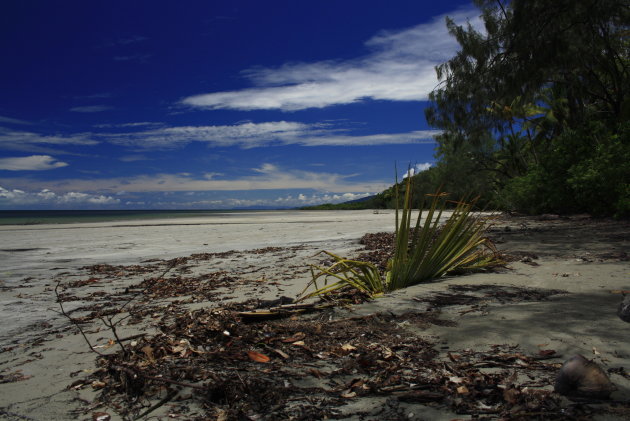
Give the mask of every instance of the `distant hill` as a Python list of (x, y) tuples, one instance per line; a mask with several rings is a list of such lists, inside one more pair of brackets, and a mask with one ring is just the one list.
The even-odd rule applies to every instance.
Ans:
[(380, 196), (384, 193), (378, 193), (380, 194), (365, 197), (363, 198), (335, 204), (329, 203), (318, 205), (301, 207), (300, 210), (352, 210), (375, 209), (382, 209), (386, 207), (382, 205)]

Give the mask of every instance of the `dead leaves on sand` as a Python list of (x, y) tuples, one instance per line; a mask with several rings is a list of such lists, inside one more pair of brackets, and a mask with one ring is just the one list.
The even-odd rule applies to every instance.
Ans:
[(381, 419), (400, 419), (395, 415), (407, 405), (430, 405), (473, 416), (486, 414), (513, 419), (525, 419), (532, 413), (555, 419), (573, 419), (584, 414), (583, 409), (563, 406), (551, 389), (558, 364), (546, 363), (537, 355), (523, 355), (516, 347), (496, 346), (484, 351), (466, 350), (448, 353), (446, 359), (440, 357), (433, 344), (413, 333), (437, 317), (431, 312), (398, 315), (384, 314), (331, 320), (332, 312), (324, 313), (313, 319), (284, 319), (246, 323), (239, 318), (234, 308), (185, 311), (161, 317), (160, 328), (163, 333), (133, 341), (128, 348), (128, 356), (118, 353), (99, 359), (102, 368), (92, 379), (103, 383), (100, 400), (121, 409), (121, 415), (129, 416), (141, 412), (140, 399), (159, 399), (168, 393), (185, 397), (186, 406), (193, 402), (206, 411), (204, 417), (213, 417), (219, 411), (228, 419), (321, 419), (340, 416), (339, 409), (349, 401), (360, 399), (385, 399), (386, 404), (369, 415)]

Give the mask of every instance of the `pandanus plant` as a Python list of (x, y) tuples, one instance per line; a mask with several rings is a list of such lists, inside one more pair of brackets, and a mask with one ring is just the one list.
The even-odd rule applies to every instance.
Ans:
[[(421, 202), (417, 218), (412, 230), (412, 177), (407, 177), (402, 209), (398, 205), (399, 201), (398, 182), (395, 189), (397, 205), (395, 216), (395, 252), (388, 264), (387, 272), (383, 276), (376, 266), (368, 262), (346, 259), (329, 252), (323, 252), (333, 259), (334, 263), (326, 268), (315, 265), (311, 266), (312, 280), (301, 295), (300, 300), (316, 296), (323, 296), (342, 289), (355, 289), (373, 297), (394, 290), (437, 279), (449, 273), (471, 271), (498, 265), (503, 263), (491, 242), (484, 235), (487, 225), (487, 220), (476, 215), (472, 210), (476, 200), (469, 201), (449, 202), (446, 193), (439, 192), (425, 196), (431, 200), (427, 211), (423, 212), (425, 200)], [(440, 224), (441, 218), (450, 203), (455, 206), (444, 224)], [(310, 286), (314, 286), (314, 291), (308, 292)], [(324, 286), (317, 284), (323, 279)]]

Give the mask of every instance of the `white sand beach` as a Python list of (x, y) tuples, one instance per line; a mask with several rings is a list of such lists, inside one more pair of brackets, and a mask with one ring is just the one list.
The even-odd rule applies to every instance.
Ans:
[[(355, 256), (361, 246), (357, 240), (367, 232), (393, 231), (394, 212), (350, 211), (235, 213), (228, 218), (185, 219), (165, 221), (0, 227), (2, 246), (0, 358), (0, 417), (7, 419), (89, 419), (97, 412), (107, 413), (111, 420), (121, 418), (116, 409), (94, 401), (100, 389), (76, 382), (96, 371), (95, 357), (77, 331), (59, 311), (54, 288), (59, 281), (66, 298), (65, 309), (78, 317), (82, 306), (114, 305), (109, 298), (163, 271), (166, 259), (185, 258), (163, 278), (186, 279), (224, 272), (236, 281), (211, 291), (217, 295), (180, 300), (189, 309), (207, 308), (250, 299), (270, 299), (298, 294), (310, 278), (309, 264), (324, 262), (318, 252), (326, 250), (345, 256)], [(415, 333), (433, 343), (439, 358), (446, 359), (475, 350), (487, 352), (492, 346), (514, 347), (523, 355), (537, 355), (542, 350), (553, 350), (550, 362), (558, 364), (578, 352), (609, 370), (611, 379), (617, 389), (611, 397), (618, 403), (630, 400), (630, 358), (629, 325), (615, 316), (621, 290), (630, 290), (629, 239), (630, 228), (626, 222), (573, 219), (499, 218), (491, 234), (501, 251), (516, 257), (505, 271), (452, 277), (390, 293), (382, 298), (329, 314), (330, 320), (374, 314), (435, 313), (441, 322), (429, 324)], [(407, 411), (408, 419), (468, 419), (447, 406), (399, 401), (397, 411)], [(374, 420), (388, 396), (365, 398), (356, 396), (337, 409), (353, 420), (359, 412)], [(96, 321), (86, 326), (91, 343), (104, 353), (116, 352), (111, 331)], [(189, 413), (180, 413), (174, 401), (150, 414), (154, 419), (187, 418), (203, 413), (193, 403)], [(119, 336), (158, 333), (150, 317), (140, 324), (120, 323)], [(154, 318), (171, 306), (174, 298), (157, 299), (150, 303)], [(603, 410), (592, 419), (624, 419), (626, 413)], [(552, 390), (552, 372), (534, 382), (542, 390)], [(223, 419), (219, 407), (215, 419)], [(548, 291), (539, 297), (534, 292)]]

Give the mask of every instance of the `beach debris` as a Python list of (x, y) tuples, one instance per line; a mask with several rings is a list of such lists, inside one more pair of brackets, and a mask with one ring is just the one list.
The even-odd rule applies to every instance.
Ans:
[(271, 359), (267, 355), (254, 351), (248, 351), (247, 354), (249, 358), (253, 361), (261, 363), (268, 363)]
[[(568, 420), (587, 418), (595, 411), (587, 405), (569, 405), (551, 390), (559, 364), (548, 359), (559, 357), (543, 343), (532, 356), (520, 351), (518, 346), (498, 344), (482, 350), (466, 349), (443, 349), (421, 334), (430, 325), (453, 325), (454, 321), (440, 319), (440, 308), (447, 305), (482, 306), (486, 303), (542, 300), (558, 291), (488, 285), (458, 285), (431, 303), (432, 309), (421, 308), (405, 314), (381, 313), (359, 316), (340, 308), (341, 304), (364, 302), (367, 297), (354, 293), (335, 294), (315, 303), (276, 303), (261, 309), (261, 300), (254, 298), (240, 302), (221, 301), (215, 293), (221, 289), (233, 290), (256, 280), (245, 281), (234, 271), (204, 273), (186, 272), (185, 260), (151, 262), (153, 269), (145, 280), (138, 284), (138, 274), (128, 267), (103, 267), (83, 279), (100, 278), (74, 287), (72, 295), (89, 298), (93, 287), (119, 275), (134, 277), (126, 291), (119, 290), (86, 305), (75, 319), (80, 327), (107, 321), (111, 327), (138, 324), (144, 334), (125, 337), (114, 335), (116, 344), (97, 357), (98, 369), (76, 384), (78, 388), (94, 386), (98, 397), (93, 408), (103, 408), (117, 418), (134, 419), (162, 407), (160, 415), (186, 419), (332, 419), (342, 417), (369, 417), (373, 419), (408, 419), (409, 405), (423, 405), (452, 411), (464, 418), (528, 419), (532, 418)], [(385, 401), (368, 415), (341, 407), (364, 408), (363, 402)], [(203, 254), (186, 260), (210, 259), (218, 256)], [(257, 253), (280, 253), (275, 249), (260, 249)], [(233, 252), (229, 257), (235, 258), (247, 252)]]
[(554, 389), (558, 393), (572, 397), (577, 397), (601, 399), (607, 399), (616, 388), (611, 382), (606, 372), (602, 369), (594, 362), (585, 358), (584, 356), (577, 354), (566, 361), (561, 368), (557, 376)]
[(282, 296), (280, 298), (272, 300), (260, 300), (259, 303), (258, 307), (261, 308), (267, 308), (276, 307), (284, 305), (291, 304), (294, 302), (294, 299), (290, 297)]
[(92, 421), (108, 421), (111, 419), (111, 415), (107, 413), (103, 412), (96, 412), (92, 413)]
[[(244, 306), (255, 306), (257, 299), (246, 303), (234, 303), (223, 308), (206, 308), (195, 310), (180, 308), (162, 316), (158, 324), (161, 332), (153, 336), (146, 335), (127, 344), (127, 355), (119, 351), (98, 360), (101, 369), (91, 374), (92, 382), (98, 382), (101, 401), (124, 417), (132, 418), (143, 410), (139, 402), (177, 393), (189, 396), (181, 408), (188, 408), (192, 401), (207, 409), (209, 418), (220, 412), (227, 419), (248, 419), (241, 414), (268, 414), (259, 419), (321, 419), (339, 416), (338, 409), (344, 402), (386, 396), (392, 398), (374, 417), (382, 419), (397, 419), (393, 414), (405, 404), (440, 405), (460, 414), (481, 417), (488, 413), (506, 419), (525, 419), (530, 412), (548, 419), (570, 419), (589, 410), (563, 407), (554, 392), (542, 389), (553, 381), (552, 375), (560, 365), (541, 361), (539, 354), (530, 356), (519, 351), (517, 346), (495, 345), (484, 351), (466, 349), (440, 354), (430, 341), (411, 333), (433, 323), (441, 323), (436, 312), (422, 311), (396, 315), (389, 313), (344, 317), (333, 320), (324, 315), (317, 314), (307, 317), (243, 321), (239, 315)], [(301, 385), (295, 380), (305, 376), (312, 380)], [(179, 405), (180, 400), (170, 400), (171, 408)], [(226, 330), (232, 332), (228, 337), (222, 333)]]
[(17, 382), (27, 380), (31, 378), (33, 376), (23, 374), (21, 369), (19, 369), (7, 374), (1, 374), (0, 372), (0, 384)]
[(628, 295), (624, 294), (623, 298), (620, 304), (619, 305), (617, 313), (618, 316), (622, 321), (630, 323), (630, 295)]

